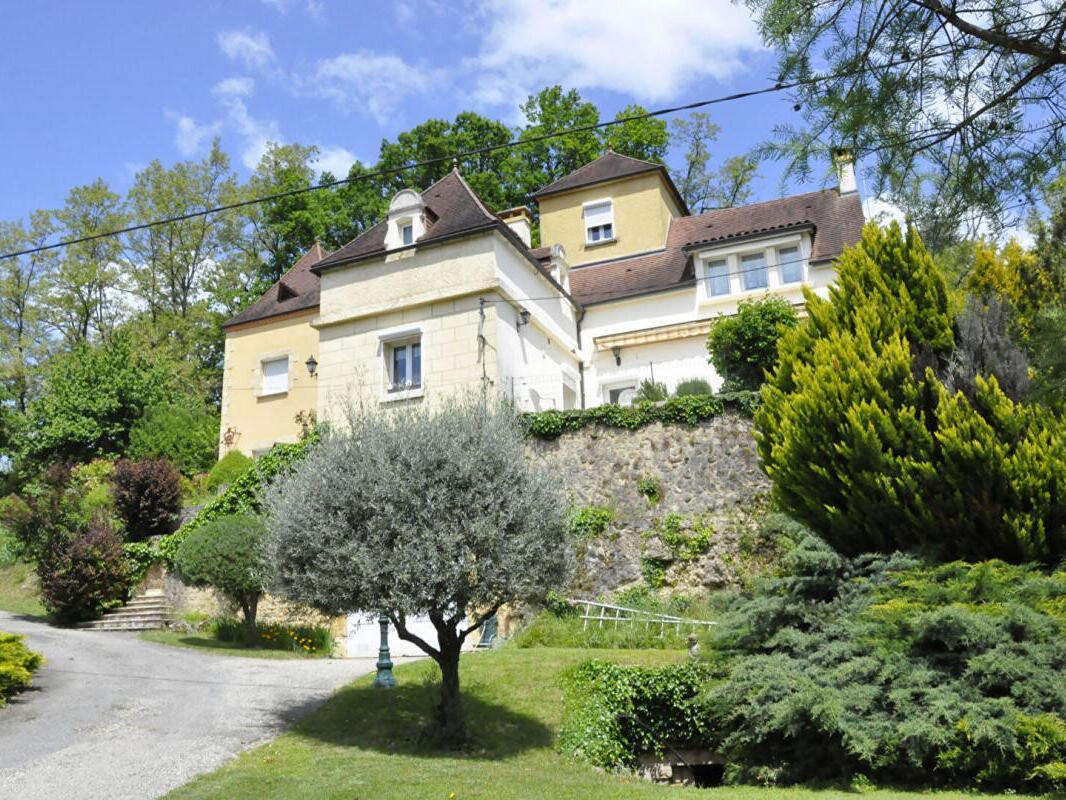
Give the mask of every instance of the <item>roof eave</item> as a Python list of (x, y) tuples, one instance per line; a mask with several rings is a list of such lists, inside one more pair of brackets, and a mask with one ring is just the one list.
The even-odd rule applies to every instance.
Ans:
[(760, 239), (782, 234), (806, 230), (816, 231), (817, 227), (813, 222), (805, 221), (776, 227), (713, 239), (705, 239), (686, 244), (681, 247), (682, 252), (689, 253), (714, 247), (724, 245), (756, 239)]

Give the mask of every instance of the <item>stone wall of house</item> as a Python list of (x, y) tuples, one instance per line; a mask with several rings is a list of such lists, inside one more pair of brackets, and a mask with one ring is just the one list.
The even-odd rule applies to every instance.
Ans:
[(528, 446), (529, 458), (554, 470), (570, 493), (574, 507), (600, 506), (610, 510), (613, 519), (601, 535), (575, 541), (576, 568), (569, 593), (594, 600), (640, 585), (672, 588), (687, 594), (736, 584), (766, 557), (755, 533), (757, 519), (767, 506), (769, 481), (759, 467), (750, 418), (730, 413), (693, 427), (656, 424), (632, 431), (595, 426), (564, 434), (554, 441), (532, 440)]

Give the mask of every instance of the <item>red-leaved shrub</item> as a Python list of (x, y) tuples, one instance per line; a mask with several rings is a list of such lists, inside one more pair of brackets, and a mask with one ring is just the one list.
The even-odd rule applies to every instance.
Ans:
[(121, 537), (104, 518), (98, 517), (86, 527), (65, 536), (55, 536), (42, 548), (36, 567), (42, 599), (47, 610), (59, 621), (73, 623), (91, 618), (110, 604), (123, 599), (128, 589), (131, 576), (129, 564), (123, 553)]
[(182, 493), (179, 473), (166, 458), (156, 458), (135, 462), (123, 459), (116, 463), (113, 479), (113, 492), (116, 512), (125, 525), (127, 541), (139, 541), (154, 535), (167, 534), (174, 530), (180, 514)]

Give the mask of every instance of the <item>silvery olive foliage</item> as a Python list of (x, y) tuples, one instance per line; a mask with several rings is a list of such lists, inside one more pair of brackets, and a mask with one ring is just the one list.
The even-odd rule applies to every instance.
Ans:
[[(465, 396), (433, 408), (418, 405), (370, 411), (351, 408), (346, 425), (329, 431), (292, 474), (282, 477), (269, 491), (267, 551), (279, 593), (328, 613), (387, 611), (401, 637), (418, 645), (440, 664), (442, 675), (442, 702), (438, 712), (445, 733), (460, 739), (465, 734), (458, 713), (458, 654), (463, 641), (504, 603), (542, 598), (566, 579), (570, 554), (566, 541), (566, 501), (563, 477), (533, 468), (525, 459), (523, 431), (512, 406), (490, 397)], [(427, 614), (436, 629), (438, 642), (427, 642), (406, 628), (408, 618)]]

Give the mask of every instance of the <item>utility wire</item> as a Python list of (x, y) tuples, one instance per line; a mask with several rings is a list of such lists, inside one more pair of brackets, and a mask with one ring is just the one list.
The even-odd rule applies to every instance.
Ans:
[(530, 137), (458, 152), (451, 155), (436, 157), (391, 168), (380, 169), (353, 176), (209, 208), (117, 229), (12, 252), (0, 254), (0, 260), (33, 254), (207, 216), (227, 211), (371, 179), (390, 176), (411, 170), (448, 161), (455, 162), (491, 152), (524, 146), (556, 138), (665, 115), (821, 83), (911, 63), (921, 62), (950, 53), (954, 48), (946, 47), (941, 50), (906, 57), (876, 65), (819, 76), (797, 79), (787, 83), (778, 82), (773, 85), (665, 108), (593, 124), (545, 133)]

